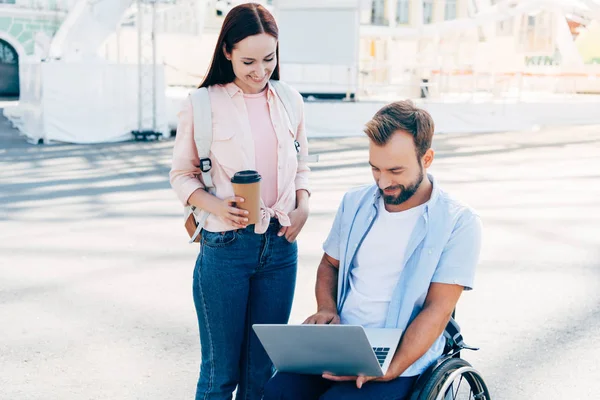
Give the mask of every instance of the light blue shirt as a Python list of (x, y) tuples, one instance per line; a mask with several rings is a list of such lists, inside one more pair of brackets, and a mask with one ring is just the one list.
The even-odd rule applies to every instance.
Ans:
[[(456, 200), (441, 190), (431, 175), (428, 176), (433, 185), (432, 196), (426, 204), (409, 240), (406, 250), (403, 269), (390, 301), (385, 328), (398, 328), (405, 330), (422, 309), (431, 282), (462, 285), (467, 291), (473, 288), (474, 275), (480, 252), (482, 228), (480, 218), (472, 209)], [(376, 184), (355, 189), (345, 194), (337, 213), (330, 233), (322, 248), (331, 257), (339, 261), (337, 304), (339, 314), (350, 289), (349, 281), (350, 271), (354, 264), (356, 252), (369, 231), (377, 216), (380, 194)], [(421, 374), (427, 367), (441, 356), (446, 342), (442, 334), (427, 352), (400, 376), (413, 376)], [(393, 246), (394, 237), (388, 239)]]

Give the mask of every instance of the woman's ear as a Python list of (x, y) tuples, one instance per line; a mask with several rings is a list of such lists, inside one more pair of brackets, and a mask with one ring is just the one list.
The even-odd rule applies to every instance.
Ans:
[(227, 51), (226, 46), (227, 45), (223, 44), (223, 49), (222, 49), (225, 56), (227, 60), (231, 61), (231, 54), (228, 52)]

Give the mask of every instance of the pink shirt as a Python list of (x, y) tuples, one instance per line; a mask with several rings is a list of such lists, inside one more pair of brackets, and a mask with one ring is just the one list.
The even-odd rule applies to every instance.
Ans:
[[(230, 179), (238, 171), (251, 169), (257, 170), (256, 156), (258, 144), (253, 135), (251, 122), (243, 93), (239, 87), (233, 83), (223, 85), (215, 85), (208, 88), (211, 103), (213, 130), (213, 141), (210, 152), (213, 167), (211, 173), (217, 197), (223, 199), (234, 195)], [(293, 129), (284, 107), (275, 90), (269, 84), (266, 94), (270, 120), (277, 138), (276, 163), (277, 167), (276, 182), (277, 197), (275, 203), (268, 208), (263, 201), (261, 207), (261, 220), (255, 227), (255, 233), (263, 233), (267, 230), (270, 218), (277, 217), (282, 226), (290, 226), (288, 214), (296, 208), (296, 191), (302, 189), (309, 191), (308, 181), (309, 169), (304, 161), (298, 161), (294, 140), (300, 142), (300, 155), (308, 155), (308, 146), (304, 122), (303, 101), (301, 95), (295, 91), (296, 114), (299, 118), (299, 125), (296, 133)], [(193, 136), (193, 114), (191, 102), (188, 98), (179, 114), (179, 120), (173, 153), (172, 168), (170, 172), (170, 182), (181, 202), (186, 206), (190, 196), (195, 190), (205, 188), (200, 177), (199, 160)], [(214, 232), (236, 229), (218, 216), (210, 215), (204, 229)]]
[(261, 186), (261, 197), (264, 203), (268, 207), (273, 207), (277, 200), (277, 147), (278, 145), (277, 136), (271, 121), (267, 96), (267, 90), (257, 94), (244, 94), (244, 99), (248, 113), (249, 121), (255, 145), (255, 161), (256, 169), (262, 177)]

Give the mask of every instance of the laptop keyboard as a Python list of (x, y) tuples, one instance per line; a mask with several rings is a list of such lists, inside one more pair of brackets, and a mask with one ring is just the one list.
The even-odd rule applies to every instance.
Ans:
[(387, 347), (383, 348), (382, 347), (376, 348), (374, 346), (373, 350), (381, 367), (383, 365), (388, 354), (391, 348)]

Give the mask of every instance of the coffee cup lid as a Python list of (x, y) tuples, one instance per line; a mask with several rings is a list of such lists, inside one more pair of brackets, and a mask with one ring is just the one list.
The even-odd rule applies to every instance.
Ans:
[(235, 173), (231, 180), (232, 183), (241, 184), (246, 184), (260, 182), (261, 178), (260, 174), (256, 171), (250, 170), (246, 170)]

